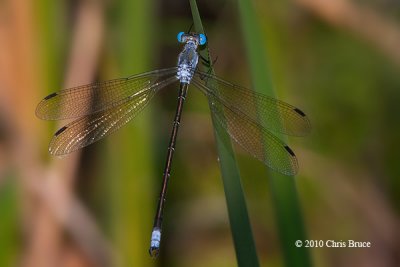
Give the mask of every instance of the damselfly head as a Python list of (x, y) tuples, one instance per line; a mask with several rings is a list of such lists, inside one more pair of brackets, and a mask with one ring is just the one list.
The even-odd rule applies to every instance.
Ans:
[(191, 33), (179, 32), (177, 36), (178, 41), (181, 43), (186, 43), (190, 41), (194, 42), (198, 45), (202, 46), (206, 44), (207, 40), (205, 34), (199, 33), (201, 34), (195, 33)]

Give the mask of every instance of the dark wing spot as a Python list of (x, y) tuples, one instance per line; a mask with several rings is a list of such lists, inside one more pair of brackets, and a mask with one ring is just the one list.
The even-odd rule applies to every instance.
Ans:
[(293, 110), (299, 114), (304, 117), (305, 116), (306, 116), (304, 112), (303, 113), (300, 109), (296, 108)]
[(287, 146), (284, 146), (284, 148), (288, 151), (291, 156), (295, 157), (295, 155), (293, 151)]
[(44, 100), (48, 100), (56, 96), (57, 94), (58, 93), (53, 93), (49, 95), (44, 98)]
[(67, 128), (68, 127), (64, 126), (58, 130), (55, 134), (55, 136), (57, 136), (66, 130)]

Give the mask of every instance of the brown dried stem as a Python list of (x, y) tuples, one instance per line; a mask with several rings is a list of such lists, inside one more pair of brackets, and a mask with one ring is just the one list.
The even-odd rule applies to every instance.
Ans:
[[(80, 154), (76, 153), (62, 160), (52, 160), (46, 167), (40, 158), (37, 141), (41, 131), (39, 122), (34, 115), (34, 108), (40, 98), (39, 89), (41, 83), (38, 70), (36, 29), (33, 16), (34, 12), (34, 3), (30, 1), (16, 0), (4, 1), (0, 25), (0, 47), (1, 51), (0, 70), (0, 101), (1, 111), (4, 115), (7, 132), (12, 161), (19, 171), (18, 182), (23, 212), (22, 218), (24, 237), (27, 241), (22, 266), (37, 267), (67, 266), (80, 262), (80, 266), (110, 266), (112, 257), (110, 247), (102, 236), (93, 220), (74, 196), (73, 188)], [(93, 80), (100, 53), (103, 36), (104, 24), (103, 8), (100, 1), (81, 1), (78, 8), (77, 21), (75, 25), (71, 52), (66, 75), (65, 86), (80, 83), (87, 83)], [(63, 234), (64, 230), (68, 231), (78, 245), (78, 249), (67, 249)], [(74, 260), (64, 259), (71, 256)]]

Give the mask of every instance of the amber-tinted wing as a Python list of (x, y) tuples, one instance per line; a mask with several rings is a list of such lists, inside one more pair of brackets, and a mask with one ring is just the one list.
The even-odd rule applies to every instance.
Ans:
[(86, 115), (68, 124), (57, 131), (54, 136), (49, 146), (49, 150), (50, 154), (59, 156), (72, 152), (89, 145), (97, 141), (114, 132), (127, 123), (142, 111), (147, 105), (155, 94), (162, 88), (176, 81), (177, 79), (175, 75), (162, 81), (155, 83), (148, 87), (143, 88), (134, 94), (126, 98), (117, 105), (115, 105), (97, 112)]
[(47, 120), (60, 120), (65, 119), (78, 118), (114, 107), (122, 104), (141, 92), (147, 88), (155, 87), (159, 83), (166, 79), (175, 75), (176, 71), (176, 67), (172, 68), (159, 70), (143, 73), (125, 78), (111, 80), (102, 82), (98, 82), (86, 85), (65, 89), (47, 96), (39, 103), (36, 109), (36, 114), (39, 118)]
[(199, 82), (207, 85), (207, 95), (213, 94), (222, 102), (232, 109), (244, 114), (255, 122), (272, 131), (294, 136), (303, 136), (309, 133), (311, 126), (307, 116), (299, 109), (291, 105), (284, 102), (237, 85), (233, 84), (215, 76), (201, 71), (196, 71), (195, 79)]
[(232, 84), (214, 76), (204, 73), (198, 72), (192, 82), (197, 87), (207, 96), (209, 102), (212, 115), (230, 135), (232, 139), (242, 146), (245, 150), (271, 168), (286, 175), (295, 175), (298, 170), (298, 166), (297, 159), (293, 151), (283, 142), (268, 130), (269, 129), (293, 135), (302, 135), (307, 133), (310, 129), (310, 124), (304, 113), (292, 106), (283, 102)]

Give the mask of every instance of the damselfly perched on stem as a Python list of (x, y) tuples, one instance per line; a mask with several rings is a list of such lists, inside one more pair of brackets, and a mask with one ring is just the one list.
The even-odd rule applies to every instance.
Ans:
[(180, 32), (177, 37), (184, 46), (178, 57), (177, 67), (152, 71), (124, 78), (95, 83), (63, 90), (49, 95), (38, 104), (36, 114), (39, 118), (49, 120), (76, 119), (56, 132), (49, 146), (49, 152), (53, 155), (63, 155), (77, 150), (93, 143), (114, 132), (127, 123), (144, 109), (156, 93), (171, 83), (179, 81), (178, 103), (172, 129), (163, 176), (163, 180), (151, 238), (150, 255), (158, 256), (160, 245), (163, 213), (168, 182), (170, 177), (172, 160), (183, 107), (189, 84), (193, 84), (198, 89), (208, 98), (212, 115), (238, 144), (259, 160), (272, 169), (286, 175), (293, 175), (297, 173), (298, 169), (297, 159), (293, 151), (271, 132), (275, 132), (295, 136), (302, 136), (308, 133), (310, 129), (310, 122), (304, 113), (299, 109), (286, 103), (226, 81), (216, 76), (206, 72), (200, 71), (197, 67), (199, 59), (198, 49), (206, 44), (206, 36), (202, 34)]

